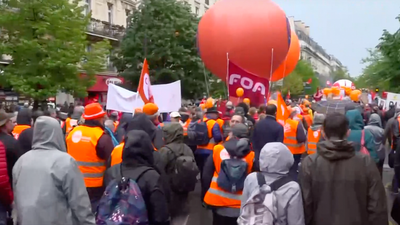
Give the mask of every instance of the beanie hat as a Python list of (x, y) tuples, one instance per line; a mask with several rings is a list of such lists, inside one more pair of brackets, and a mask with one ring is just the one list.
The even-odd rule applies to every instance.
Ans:
[(86, 105), (86, 106), (84, 110), (83, 117), (85, 120), (89, 120), (101, 118), (105, 116), (106, 114), (102, 107), (99, 103), (93, 103)]
[(149, 116), (152, 116), (157, 114), (159, 109), (157, 105), (153, 103), (148, 103), (143, 106), (143, 113)]

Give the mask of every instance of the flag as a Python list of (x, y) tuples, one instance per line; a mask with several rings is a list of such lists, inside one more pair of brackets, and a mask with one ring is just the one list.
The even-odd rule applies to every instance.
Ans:
[(280, 93), (278, 93), (277, 100), (277, 111), (276, 118), (277, 122), (279, 122), (283, 127), (285, 123), (285, 122), (289, 117), (290, 116), (290, 112), (287, 107), (285, 102), (282, 97)]
[(309, 78), (307, 82), (307, 84), (311, 84), (312, 82), (312, 78)]
[(241, 98), (249, 98), (252, 105), (258, 106), (264, 103), (269, 90), (269, 80), (265, 78), (259, 77), (246, 71), (235, 64), (229, 60), (229, 66), (228, 70), (229, 70), (227, 82), (230, 97), (230, 101), (235, 102), (233, 101), (237, 100), (236, 91), (239, 88), (243, 88), (244, 94)]
[(286, 97), (286, 99), (290, 99), (291, 95), (290, 97), (290, 91), (289, 89)]
[(151, 89), (151, 83), (150, 79), (149, 74), (147, 59), (144, 59), (143, 67), (142, 69), (138, 87), (137, 91), (145, 104), (150, 103), (148, 102), (154, 103), (154, 98)]

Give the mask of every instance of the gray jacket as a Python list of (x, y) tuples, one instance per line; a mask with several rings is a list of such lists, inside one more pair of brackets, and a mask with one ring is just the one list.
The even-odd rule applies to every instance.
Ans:
[(35, 123), (32, 145), (32, 150), (26, 153), (20, 157), (13, 168), (13, 183), (16, 209), (19, 225), (95, 225), (95, 220), (91, 210), (91, 205), (85, 185), (82, 174), (78, 168), (77, 163), (66, 151), (66, 147), (63, 134), (60, 126), (57, 120), (46, 116), (42, 116), (37, 119)]
[(369, 130), (373, 136), (374, 140), (375, 148), (377, 151), (378, 156), (381, 161), (385, 158), (385, 151), (384, 138), (385, 138), (384, 134), (384, 130), (382, 127), (381, 119), (379, 115), (375, 113), (372, 113), (370, 117), (368, 123), (368, 125), (364, 127), (365, 130)]
[[(289, 149), (284, 144), (276, 142), (268, 143), (262, 148), (259, 161), (260, 165), (260, 169), (264, 176), (267, 184), (269, 184), (282, 177), (288, 175), (290, 168), (294, 162), (293, 156)], [(304, 215), (302, 197), (300, 187), (298, 183), (293, 181), (286, 184), (276, 191), (275, 193), (278, 199), (277, 211), (279, 217), (278, 221), (287, 221), (281, 225), (304, 225)], [(251, 195), (251, 193), (259, 187), (256, 173), (252, 173), (247, 176), (245, 182), (242, 197), (242, 202), (241, 206), (243, 206)]]

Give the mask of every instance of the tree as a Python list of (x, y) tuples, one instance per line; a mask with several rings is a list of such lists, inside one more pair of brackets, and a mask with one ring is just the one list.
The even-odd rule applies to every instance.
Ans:
[(332, 78), (333, 76), (333, 82), (335, 82), (339, 80), (344, 79), (352, 80), (352, 79), (346, 68), (337, 68), (333, 73)]
[[(0, 38), (0, 53), (12, 56), (12, 62), (4, 68), (3, 78), (0, 82), (5, 86), (9, 85), (18, 92), (34, 99), (36, 103), (56, 95), (59, 90), (63, 90), (80, 97), (86, 96), (86, 89), (94, 84), (94, 74), (103, 69), (110, 45), (105, 41), (92, 45), (93, 52), (86, 52), (88, 41), (85, 33), (90, 19), (90, 15), (83, 15), (83, 7), (79, 6), (77, 0), (71, 3), (67, 0), (8, 0), (6, 4), (0, 5), (0, 27), (2, 27)], [(80, 71), (87, 73), (85, 77), (80, 77)]]
[[(282, 92), (286, 93), (290, 90), (291, 95), (299, 95), (304, 93), (309, 95), (315, 93), (319, 84), (319, 80), (317, 76), (315, 74), (312, 67), (311, 66), (308, 62), (301, 60), (299, 60), (294, 71), (291, 74), (284, 78)], [(308, 88), (304, 88), (303, 84), (309, 81), (311, 78), (311, 83), (306, 86)]]
[(190, 7), (187, 3), (175, 0), (144, 0), (140, 6), (138, 11), (131, 16), (130, 20), (130, 24), (122, 41), (120, 51), (117, 56), (113, 58), (114, 62), (121, 74), (125, 79), (130, 80), (135, 88), (137, 86), (141, 71), (144, 58), (147, 58), (149, 65), (149, 70), (152, 84), (161, 84), (181, 80), (182, 86), (182, 96), (186, 98), (200, 97), (206, 90), (204, 76), (204, 66), (198, 54), (195, 40), (199, 19), (190, 11)]

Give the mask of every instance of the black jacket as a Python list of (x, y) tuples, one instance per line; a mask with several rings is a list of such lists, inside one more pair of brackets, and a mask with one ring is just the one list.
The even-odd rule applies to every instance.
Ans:
[(22, 152), (20, 153), (24, 154), (32, 149), (33, 130), (33, 127), (31, 127), (26, 129), (21, 132), (18, 138), (18, 142), (20, 146)]
[(125, 140), (125, 144), (122, 157), (122, 164), (118, 164), (113, 166), (106, 171), (104, 178), (104, 188), (114, 179), (118, 179), (121, 175), (121, 171), (123, 176), (134, 179), (143, 171), (146, 170), (146, 172), (142, 173), (139, 179), (136, 180), (146, 204), (150, 225), (170, 225), (167, 200), (162, 187), (163, 186), (160, 174), (154, 164), (153, 152), (154, 152), (150, 138), (144, 131), (138, 130), (134, 130), (127, 133)]

